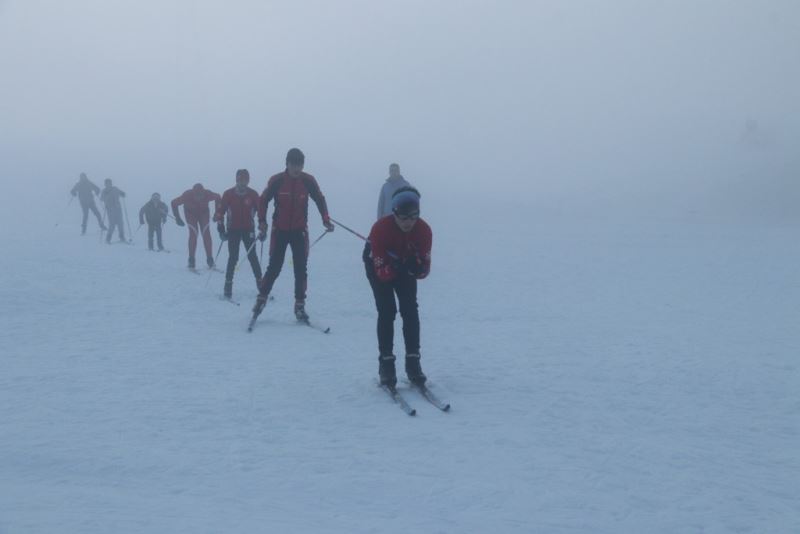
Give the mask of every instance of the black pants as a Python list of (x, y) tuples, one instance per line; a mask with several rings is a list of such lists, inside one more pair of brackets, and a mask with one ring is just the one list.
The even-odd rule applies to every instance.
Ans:
[(148, 248), (153, 251), (153, 243), (154, 233), (157, 238), (158, 249), (161, 250), (163, 249), (162, 234), (162, 226), (160, 222), (156, 223), (152, 223), (148, 222)]
[(85, 203), (81, 203), (81, 207), (83, 212), (82, 225), (82, 231), (85, 232), (87, 225), (89, 211), (91, 211), (96, 217), (99, 225), (102, 227), (103, 223), (99, 212), (94, 202)]
[(369, 253), (369, 249), (365, 248), (363, 259), (367, 276), (373, 292), (378, 313), (377, 326), (378, 348), (381, 355), (393, 354), (394, 328), (394, 322), (398, 309), (398, 305), (403, 324), (402, 328), (405, 346), (406, 354), (414, 353), (418, 354), (420, 350), (420, 325), (417, 298), (417, 279), (406, 274), (402, 274), (390, 282), (382, 282), (375, 273), (373, 263)]
[(306, 296), (307, 280), (308, 234), (306, 230), (293, 230), (287, 231), (272, 229), (270, 241), (270, 257), (268, 266), (262, 281), (260, 292), (265, 295), (270, 293), (283, 265), (287, 246), (291, 246), (292, 252), (295, 281), (295, 300), (305, 300)]
[(108, 210), (108, 219), (109, 221), (107, 237), (106, 241), (110, 243), (113, 232), (117, 227), (120, 240), (125, 241), (123, 218), (122, 211), (119, 209), (113, 210)]
[(254, 246), (250, 248), (255, 241), (255, 235), (253, 230), (229, 230), (227, 234), (228, 250), (228, 260), (225, 279), (227, 285), (232, 283), (235, 268), (239, 258), (240, 244), (244, 244), (245, 249), (249, 251), (247, 256), (254, 275), (257, 281), (261, 279), (261, 269)]

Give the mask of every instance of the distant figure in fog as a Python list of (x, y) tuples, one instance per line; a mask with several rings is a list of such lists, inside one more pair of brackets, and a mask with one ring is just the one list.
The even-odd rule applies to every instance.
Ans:
[(146, 204), (142, 206), (139, 212), (139, 217), (140, 225), (143, 225), (146, 220), (148, 227), (148, 247), (150, 251), (154, 250), (154, 233), (157, 238), (158, 251), (164, 251), (162, 239), (162, 225), (166, 223), (168, 211), (167, 205), (161, 201), (160, 193), (153, 193), (150, 200)]
[(100, 194), (100, 188), (89, 180), (85, 173), (81, 173), (78, 181), (71, 190), (71, 194), (73, 197), (77, 196), (79, 200), (83, 213), (81, 235), (85, 235), (86, 231), (88, 216), (90, 210), (96, 217), (101, 230), (107, 229), (103, 222), (94, 200), (94, 196)]
[(409, 187), (412, 185), (401, 175), (398, 163), (392, 163), (389, 167), (389, 175), (382, 187), (380, 193), (377, 210), (377, 220), (388, 215), (392, 214), (392, 197), (396, 191), (403, 187)]
[(107, 178), (104, 182), (104, 188), (100, 194), (100, 198), (104, 203), (109, 222), (106, 243), (110, 243), (115, 227), (118, 228), (119, 242), (127, 242), (124, 233), (123, 214), (121, 202), (121, 198), (125, 197), (125, 193), (118, 188), (112, 185), (112, 180)]

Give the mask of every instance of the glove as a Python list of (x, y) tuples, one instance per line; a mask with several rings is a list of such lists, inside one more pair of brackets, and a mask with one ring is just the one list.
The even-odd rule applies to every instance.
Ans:
[(328, 217), (323, 218), (323, 224), (327, 231), (329, 232), (333, 232), (335, 228), (335, 227)]
[(417, 255), (406, 258), (403, 264), (403, 270), (411, 276), (416, 277), (422, 274), (423, 270), (422, 263)]
[(182, 227), (186, 225), (185, 224), (183, 220), (182, 220), (180, 216), (176, 216), (175, 219), (175, 221), (177, 225)]
[(217, 228), (219, 235), (221, 241), (226, 241), (227, 239), (227, 234), (225, 230), (224, 224), (220, 223), (217, 226)]
[(77, 195), (77, 192), (73, 191), (72, 193), (71, 191), (71, 195), (74, 197), (78, 196)]
[(141, 217), (140, 220), (140, 226), (144, 225), (144, 221)]
[(262, 242), (265, 242), (268, 227), (267, 223), (263, 222), (259, 223), (259, 227), (258, 240)]

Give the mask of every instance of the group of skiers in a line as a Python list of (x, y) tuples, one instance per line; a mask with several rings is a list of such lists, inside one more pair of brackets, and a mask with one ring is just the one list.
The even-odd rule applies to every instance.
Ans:
[[(309, 316), (305, 309), (309, 245), (308, 224), (308, 198), (315, 202), (327, 233), (335, 230), (334, 222), (329, 215), (326, 201), (315, 178), (304, 171), (305, 156), (298, 148), (292, 148), (287, 153), (285, 170), (271, 177), (261, 195), (249, 186), (250, 176), (246, 169), (236, 170), (235, 185), (220, 196), (198, 184), (171, 201), (172, 215), (179, 226), (189, 225), (189, 252), (188, 267), (194, 271), (198, 236), (202, 235), (208, 268), (215, 268), (209, 225), (215, 221), (220, 239), (228, 243), (228, 260), (223, 291), (224, 298), (232, 298), (233, 279), (241, 245), (245, 246), (258, 291), (253, 313), (255, 318), (262, 312), (283, 265), (287, 247), (291, 248), (294, 272), (295, 314), (298, 321), (308, 323)], [(417, 281), (426, 277), (430, 271), (432, 235), (429, 225), (420, 217), (420, 193), (401, 176), (399, 165), (393, 163), (379, 196), (377, 218), (366, 241), (362, 257), (378, 311), (377, 330), (379, 354), (379, 373), (381, 384), (394, 387), (396, 383), (395, 358), (393, 352), (394, 322), (398, 309), (402, 318), (406, 353), (405, 369), (410, 382), (422, 385), (426, 379), (420, 365), (420, 327), (417, 299)], [(107, 178), (102, 191), (82, 173), (71, 194), (78, 197), (83, 210), (82, 235), (86, 232), (88, 213), (92, 210), (109, 244), (113, 231), (118, 228), (120, 241), (126, 242), (123, 223), (124, 193)], [(167, 206), (156, 192), (139, 211), (140, 225), (148, 224), (148, 248), (154, 251), (154, 236), (158, 251), (163, 251), (162, 227), (169, 215)], [(255, 249), (255, 241), (265, 242), (268, 234), (267, 211), (270, 201), (274, 204), (269, 245), (269, 262), (263, 275)], [(95, 194), (104, 202), (107, 227), (94, 202)], [(213, 217), (208, 206), (212, 201), (215, 207)], [(185, 223), (180, 213), (179, 206), (184, 208)]]

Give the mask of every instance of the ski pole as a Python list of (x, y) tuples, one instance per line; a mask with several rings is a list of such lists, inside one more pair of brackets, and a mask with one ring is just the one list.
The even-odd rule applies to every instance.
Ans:
[(261, 241), (260, 250), (260, 260), (259, 265), (263, 267), (263, 257), (264, 245), (264, 241)]
[[(107, 208), (105, 204), (104, 202), (103, 216), (101, 217), (102, 226), (105, 226), (105, 222), (107, 213)], [(103, 236), (105, 231), (101, 226), (99, 242), (100, 241), (102, 244)]]
[(67, 205), (63, 211), (61, 215), (55, 224), (55, 227), (58, 227), (60, 223), (63, 219), (67, 212), (71, 204), (75, 197), (71, 195)]
[(330, 232), (326, 230), (310, 245), (309, 249), (313, 248), (313, 246), (317, 243), (329, 233), (331, 233)]
[(122, 202), (127, 228), (128, 228), (129, 242), (132, 242), (132, 233), (129, 221), (126, 202), (124, 197), (122, 198)]
[(331, 217), (330, 220), (339, 226), (353, 234), (363, 240), (365, 241), (369, 240), (367, 238), (355, 231), (341, 223)]

